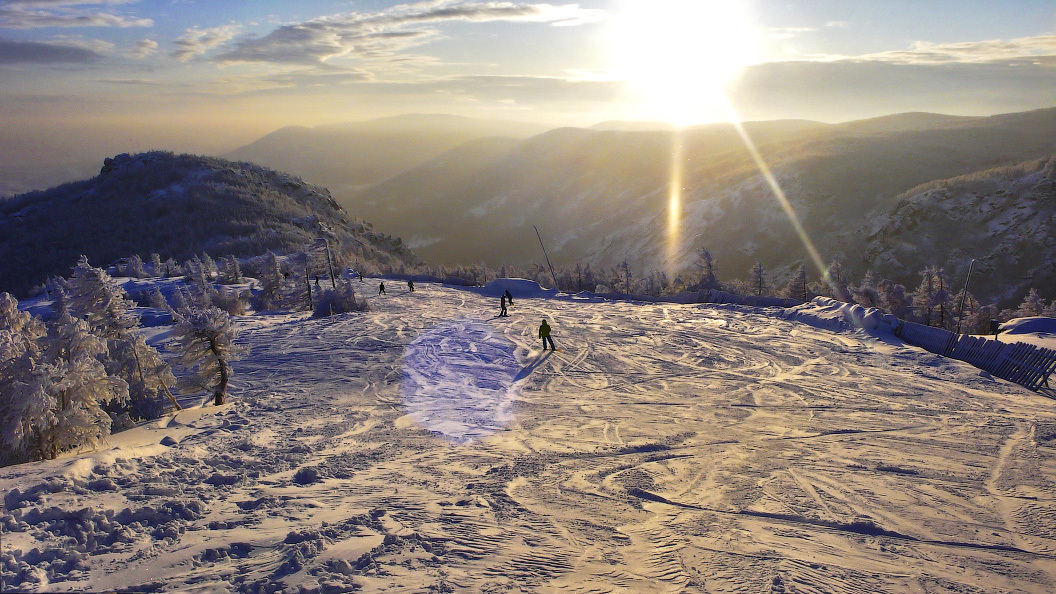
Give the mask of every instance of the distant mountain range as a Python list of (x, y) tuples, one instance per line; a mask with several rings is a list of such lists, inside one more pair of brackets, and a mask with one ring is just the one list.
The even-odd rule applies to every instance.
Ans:
[[(317, 218), (334, 229), (350, 225), (349, 211), (372, 222), (378, 229), (402, 237), (405, 244), (358, 226), (382, 259), (413, 260), (408, 247), (432, 264), (522, 264), (542, 260), (533, 225), (541, 230), (554, 265), (614, 266), (626, 260), (636, 272), (692, 270), (700, 247), (711, 250), (720, 278), (743, 278), (758, 260), (776, 285), (808, 258), (806, 249), (737, 129), (726, 123), (675, 130), (656, 123), (606, 122), (593, 127), (545, 130), (529, 124), (421, 114), (332, 127), (282, 129), (229, 155), (300, 174), (311, 182), (337, 188), (332, 201), (327, 190), (257, 166), (215, 159), (148, 152), (97, 178), (0, 202), (0, 289), (31, 286), (45, 274), (62, 273), (79, 253), (89, 253), (94, 262), (152, 250), (184, 258), (196, 251), (243, 253), (292, 248), (317, 233), (290, 222)], [(926, 265), (941, 265), (960, 283), (972, 258), (977, 259), (975, 294), (1008, 305), (1031, 287), (1056, 287), (1056, 245), (1052, 156), (1056, 155), (1056, 108), (987, 117), (910, 113), (840, 124), (799, 121), (746, 122), (743, 127), (802, 223), (803, 229), (826, 261), (840, 256), (853, 282), (869, 270), (913, 288)], [(681, 210), (674, 261), (668, 259), (671, 171), (680, 169)], [(672, 154), (682, 155), (678, 168), (672, 166)]]
[(108, 158), (98, 177), (0, 201), (0, 290), (20, 295), (53, 275), (66, 275), (79, 255), (86, 255), (93, 265), (105, 265), (121, 257), (137, 254), (147, 259), (151, 253), (183, 261), (205, 251), (213, 256), (231, 255), (242, 257), (261, 255), (270, 250), (280, 254), (303, 250), (323, 236), (348, 263), (414, 265), (421, 261), (396, 239), (374, 232), (370, 224), (356, 220), (331, 197), (328, 191), (292, 176), (247, 163), (237, 163), (216, 158), (158, 152)]
[[(413, 169), (354, 195), (344, 203), (368, 215), (377, 226), (399, 235), (429, 262), (446, 264), (480, 262), (493, 265), (542, 260), (532, 225), (539, 225), (556, 265), (584, 262), (611, 266), (626, 260), (638, 271), (665, 269), (671, 155), (677, 142), (683, 157), (681, 239), (675, 268), (691, 269), (696, 252), (706, 246), (715, 256), (720, 276), (743, 278), (758, 259), (777, 281), (808, 257), (805, 248), (734, 126), (727, 124), (700, 126), (680, 132), (639, 130), (631, 124), (607, 123), (596, 129), (561, 128), (525, 139), (480, 139), (467, 142)], [(869, 267), (912, 288), (920, 282), (918, 272), (928, 264), (945, 265), (952, 276), (962, 278), (973, 256), (991, 276), (978, 278), (977, 294), (1007, 301), (1030, 286), (1056, 286), (1049, 263), (1056, 254), (1049, 225), (1036, 229), (1038, 263), (1034, 257), (998, 258), (997, 247), (1014, 245), (1018, 227), (989, 228), (984, 215), (945, 220), (940, 213), (957, 211), (956, 196), (933, 192), (917, 197), (913, 189), (974, 176), (990, 177), (995, 167), (1037, 168), (1026, 180), (1046, 175), (1035, 160), (1056, 155), (1056, 109), (986, 117), (962, 117), (914, 113), (834, 125), (803, 121), (752, 122), (743, 125), (788, 198), (812, 241), (826, 260), (840, 255), (855, 282)], [(926, 213), (931, 227), (905, 227), (917, 220), (905, 215), (907, 201)], [(1049, 208), (1055, 198), (1044, 182), (1032, 191), (1039, 208)], [(1022, 202), (1010, 199), (992, 201), (994, 208), (1026, 213)], [(942, 228), (942, 240), (928, 234)]]
[(339, 200), (346, 201), (358, 191), (367, 188), (420, 165), (468, 141), (489, 137), (525, 138), (545, 131), (546, 127), (514, 121), (486, 120), (446, 115), (413, 114), (345, 124), (314, 127), (285, 127), (223, 156), (229, 159), (256, 163), (288, 172), (330, 189)]

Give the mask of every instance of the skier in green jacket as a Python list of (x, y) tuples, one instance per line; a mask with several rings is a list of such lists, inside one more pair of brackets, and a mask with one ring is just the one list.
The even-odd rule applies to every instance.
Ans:
[(556, 350), (556, 347), (550, 335), (551, 329), (546, 320), (543, 318), (539, 331), (539, 336), (543, 342), (543, 351), (547, 350), (547, 343), (549, 343), (551, 350)]

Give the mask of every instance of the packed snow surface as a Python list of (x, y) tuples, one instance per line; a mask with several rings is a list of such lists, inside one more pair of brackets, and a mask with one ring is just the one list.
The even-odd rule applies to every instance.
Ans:
[[(372, 312), (316, 320), (302, 314), (249, 316), (238, 321), (251, 352), (235, 365), (230, 404), (190, 409), (112, 437), (110, 448), (1, 470), (4, 575), (7, 586), (32, 591), (185, 591), (599, 592), (1056, 592), (1056, 412), (1053, 401), (954, 361), (902, 345), (882, 332), (883, 321), (820, 302), (789, 312), (729, 306), (649, 304), (516, 296), (508, 318), (497, 318), (499, 298), (423, 282), (410, 294), (395, 283), (388, 295), (371, 298)], [(559, 351), (542, 353), (536, 331), (543, 317), (550, 321)]]

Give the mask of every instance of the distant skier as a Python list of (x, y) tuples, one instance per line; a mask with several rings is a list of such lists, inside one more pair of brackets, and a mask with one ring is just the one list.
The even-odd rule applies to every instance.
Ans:
[(413, 280), (408, 280), (408, 284), (409, 292), (415, 292), (415, 290)]
[(504, 292), (504, 295), (509, 305), (512, 306), (513, 304), (513, 297), (509, 290), (507, 288)]
[(359, 280), (361, 283), (364, 282), (364, 278), (361, 272), (359, 273), (358, 274)]
[(379, 295), (385, 294), (385, 286), (383, 282), (382, 281), (379, 285)]
[(499, 317), (508, 317), (507, 306), (507, 299), (505, 295), (500, 296), (500, 312)]
[(550, 335), (551, 329), (546, 320), (543, 318), (539, 331), (539, 336), (543, 342), (543, 350), (547, 350), (547, 343), (549, 343), (551, 350), (556, 350), (556, 347)]

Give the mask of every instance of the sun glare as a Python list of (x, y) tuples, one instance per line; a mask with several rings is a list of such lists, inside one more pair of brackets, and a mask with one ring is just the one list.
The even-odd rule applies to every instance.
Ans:
[(730, 0), (626, 0), (613, 27), (612, 51), (615, 75), (628, 83), (638, 105), (639, 114), (681, 125), (713, 121), (722, 118), (721, 97), (723, 87), (734, 75), (755, 58), (756, 33), (748, 21), (743, 2)]

